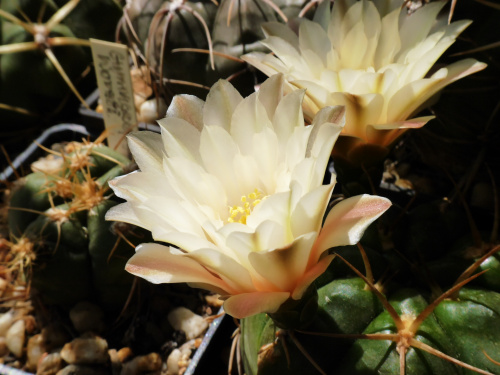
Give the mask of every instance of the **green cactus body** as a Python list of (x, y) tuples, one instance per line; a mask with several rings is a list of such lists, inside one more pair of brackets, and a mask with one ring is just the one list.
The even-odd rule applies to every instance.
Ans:
[[(209, 45), (205, 28), (201, 21), (205, 22), (207, 30), (211, 29), (215, 17), (216, 7), (212, 2), (204, 0), (198, 1), (133, 0), (126, 10), (131, 20), (134, 32), (139, 38), (148, 63), (158, 77), (161, 73), (164, 78), (184, 81), (204, 85), (208, 85), (206, 66), (209, 56), (201, 53), (187, 52), (171, 53), (174, 48), (191, 48), (208, 50)], [(168, 85), (170, 93), (194, 93), (198, 95), (206, 95), (205, 91), (182, 85)], [(163, 71), (160, 73), (160, 63), (162, 56), (162, 40), (165, 38), (163, 57)], [(126, 33), (130, 43), (134, 43), (135, 39), (130, 33)], [(168, 26), (167, 35), (165, 36), (165, 26), (168, 20)]]
[[(304, 351), (308, 353), (325, 374), (390, 374), (399, 375), (401, 366), (398, 344), (389, 338), (372, 339), (328, 337), (324, 334), (398, 335), (395, 321), (385, 309), (384, 312), (373, 292), (364, 290), (364, 281), (356, 278), (336, 280), (318, 289), (320, 308), (314, 320), (304, 331), (319, 332), (319, 336), (295, 332), (295, 338), (304, 349), (300, 351), (288, 333), (275, 335), (278, 330), (270, 318), (263, 314), (243, 319), (241, 327), (245, 369), (247, 374), (309, 374), (320, 373), (306, 357)], [(439, 374), (471, 374), (475, 372), (413, 346), (422, 343), (460, 361), (493, 374), (500, 374), (500, 367), (488, 359), (484, 353), (494, 357), (500, 350), (498, 335), (500, 331), (499, 293), (466, 287), (461, 290), (458, 299), (443, 300), (432, 313), (425, 319), (412, 339), (419, 342), (406, 348), (405, 363), (406, 373), (414, 375)], [(429, 304), (420, 290), (401, 288), (392, 293), (389, 301), (403, 321), (412, 322)]]
[[(336, 280), (318, 289), (318, 302), (319, 308), (314, 320), (303, 331), (340, 334), (349, 334), (360, 333), (380, 312), (382, 307), (373, 293), (364, 289), (364, 282), (357, 278)], [(312, 374), (317, 371), (286, 334), (275, 341), (278, 329), (270, 318), (263, 314), (242, 319), (241, 332), (242, 348), (247, 374), (275, 374), (279, 373), (296, 374)], [(296, 333), (296, 338), (311, 355), (321, 368), (328, 373), (334, 369), (336, 364), (345, 353), (345, 349), (349, 341), (305, 334)], [(287, 353), (292, 362), (287, 364)]]
[[(112, 0), (83, 0), (59, 23), (46, 28), (46, 22), (68, 1), (37, 1), (3, 0), (0, 5), (2, 20), (2, 30), (0, 44), (5, 47), (9, 46), (13, 48), (24, 43), (32, 43), (31, 48), (5, 52), (0, 55), (0, 104), (0, 115), (6, 124), (23, 124), (25, 127), (49, 118), (62, 110), (62, 106), (71, 96), (71, 90), (47, 54), (47, 50), (51, 51), (74, 86), (78, 86), (82, 79), (84, 71), (91, 65), (91, 56), (89, 48), (78, 44), (52, 45), (52, 38), (73, 38), (86, 41), (89, 37), (109, 40), (113, 39), (115, 26), (121, 14), (119, 6)], [(7, 18), (7, 14), (13, 15), (25, 23), (26, 27), (15, 24)], [(45, 29), (47, 33), (41, 40), (34, 26)], [(25, 13), (31, 21), (27, 22), (24, 17)], [(41, 24), (37, 22), (41, 15)]]
[(68, 309), (80, 301), (91, 300), (96, 302), (111, 316), (118, 314), (123, 307), (131, 289), (133, 277), (124, 270), (125, 263), (135, 250), (121, 237), (128, 238), (137, 243), (151, 240), (144, 230), (127, 225), (122, 227), (104, 220), (106, 212), (118, 203), (107, 188), (107, 181), (125, 173), (125, 168), (131, 163), (127, 158), (103, 145), (70, 143), (60, 152), (61, 157), (52, 159), (52, 168), (42, 169), (43, 163), (36, 165), (43, 170), (30, 174), (18, 183), (10, 198), (9, 222), (10, 230), (14, 238), (29, 238), (35, 245), (36, 258), (33, 264), (32, 284), (46, 303), (59, 305)]

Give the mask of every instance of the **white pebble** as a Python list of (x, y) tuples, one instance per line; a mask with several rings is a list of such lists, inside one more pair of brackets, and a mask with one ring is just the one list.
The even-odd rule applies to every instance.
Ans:
[(11, 326), (7, 332), (6, 337), (6, 343), (9, 350), (13, 354), (18, 358), (22, 357), (25, 338), (25, 324), (24, 320), (18, 320)]
[(207, 329), (209, 325), (207, 321), (202, 317), (193, 313), (193, 312), (188, 309), (184, 307), (178, 307), (169, 313), (168, 318), (169, 322), (175, 330), (179, 330), (184, 332), (187, 340), (191, 340), (200, 336)]
[(179, 366), (179, 360), (180, 362), (182, 356), (182, 352), (178, 349), (174, 349), (170, 354), (167, 359), (167, 375), (176, 375), (178, 374), (180, 369)]
[(4, 338), (6, 334), (9, 328), (10, 328), (14, 321), (14, 315), (13, 310), (11, 310), (3, 314), (0, 314), (0, 336)]
[(140, 121), (148, 123), (155, 123), (156, 120), (165, 116), (167, 108), (166, 102), (161, 98), (154, 98), (149, 100), (148, 100), (141, 104), (140, 109), (139, 117)]

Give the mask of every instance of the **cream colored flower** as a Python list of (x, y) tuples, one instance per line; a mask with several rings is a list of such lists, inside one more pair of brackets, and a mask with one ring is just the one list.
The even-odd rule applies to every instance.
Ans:
[(283, 76), (276, 75), (265, 82), (259, 91), (244, 99), (227, 81), (220, 81), (211, 89), (206, 102), (189, 95), (176, 96), (167, 113), (167, 118), (160, 121), (162, 134), (139, 132), (129, 136), (129, 146), (141, 170), (113, 180), (110, 185), (116, 194), (128, 201), (108, 211), (107, 219), (128, 222), (150, 230), (155, 240), (175, 245), (179, 249), (151, 243), (140, 245), (126, 267), (128, 271), (155, 283), (185, 282), (220, 293), (226, 299), (224, 307), (228, 313), (239, 318), (262, 312), (275, 312), (287, 298), (299, 299), (313, 280), (323, 272), (333, 258), (324, 252), (330, 247), (357, 243), (366, 227), (389, 207), (390, 203), (386, 198), (366, 195), (345, 199), (331, 210), (321, 231), (321, 224), (334, 184), (322, 185), (325, 170), (332, 147), (342, 128), (344, 109), (340, 107), (329, 107), (320, 111), (310, 126), (304, 126), (301, 104), (304, 92), (296, 91), (283, 97)]
[(483, 69), (487, 66), (473, 59), (465, 59), (442, 68), (428, 76), (436, 61), (470, 23), (466, 20), (458, 21), (448, 25), (445, 18), (435, 20), (446, 1), (439, 1), (428, 4), (409, 15), (402, 6), (402, 0), (336, 0), (329, 18), (327, 8), (323, 13), (318, 11), (316, 22), (301, 20), (298, 36), (283, 24), (271, 23), (263, 25), (267, 38), (263, 42), (274, 54), (255, 53), (247, 54), (242, 58), (270, 76), (278, 72), (284, 73), (289, 84), (288, 90), (307, 88), (304, 110), (306, 117), (310, 119), (323, 107), (334, 105), (346, 105), (346, 124), (342, 134), (358, 137), (365, 142), (385, 146), (391, 143), (407, 129), (421, 127), (430, 120), (432, 116), (413, 118), (431, 97), (447, 85), (463, 77)]

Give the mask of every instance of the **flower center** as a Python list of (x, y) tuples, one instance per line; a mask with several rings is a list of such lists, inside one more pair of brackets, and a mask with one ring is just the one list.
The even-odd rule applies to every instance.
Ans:
[(258, 204), (267, 197), (260, 191), (256, 188), (251, 194), (245, 195), (240, 198), (242, 205), (235, 205), (229, 207), (229, 216), (227, 220), (230, 224), (235, 222), (239, 223), (246, 224), (247, 218)]

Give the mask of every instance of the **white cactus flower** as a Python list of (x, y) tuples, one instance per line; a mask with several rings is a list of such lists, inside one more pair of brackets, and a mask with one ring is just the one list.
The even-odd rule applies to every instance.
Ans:
[(431, 2), (409, 15), (402, 5), (402, 0), (336, 0), (330, 15), (327, 8), (317, 14), (314, 22), (305, 19), (301, 20), (298, 36), (284, 24), (268, 23), (263, 26), (267, 38), (262, 42), (275, 54), (253, 53), (242, 56), (245, 60), (270, 76), (279, 72), (283, 73), (288, 83), (287, 90), (307, 89), (304, 107), (306, 118), (311, 119), (324, 106), (346, 105), (346, 125), (341, 134), (356, 137), (364, 142), (384, 146), (388, 145), (409, 128), (419, 128), (434, 116), (414, 117), (425, 105), (432, 96), (454, 81), (485, 68), (485, 64), (472, 59), (462, 60), (440, 69), (429, 75), (439, 57), (453, 44), (456, 38), (471, 22), (466, 20), (458, 21), (448, 25), (445, 18), (436, 19), (446, 1)]
[(244, 99), (227, 81), (220, 81), (211, 89), (206, 102), (189, 95), (176, 96), (167, 112), (167, 118), (160, 121), (162, 134), (138, 132), (128, 136), (129, 146), (141, 171), (111, 180), (110, 185), (116, 194), (128, 201), (108, 211), (107, 219), (131, 223), (150, 230), (155, 240), (174, 245), (179, 248), (150, 243), (140, 245), (126, 267), (128, 271), (154, 283), (184, 282), (220, 293), (225, 300), (225, 311), (239, 319), (261, 312), (275, 312), (287, 298), (299, 299), (313, 280), (323, 272), (333, 257), (324, 253), (329, 247), (357, 243), (366, 227), (389, 207), (390, 203), (386, 198), (366, 195), (345, 199), (331, 210), (321, 231), (321, 224), (334, 184), (321, 185), (333, 144), (341, 131), (344, 111), (342, 107), (329, 107), (320, 111), (310, 126), (305, 126), (301, 106), (304, 91), (297, 91), (283, 97), (283, 76), (276, 75), (265, 82), (259, 91)]

